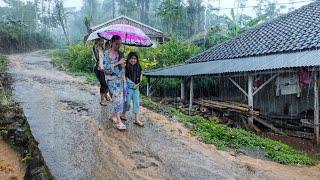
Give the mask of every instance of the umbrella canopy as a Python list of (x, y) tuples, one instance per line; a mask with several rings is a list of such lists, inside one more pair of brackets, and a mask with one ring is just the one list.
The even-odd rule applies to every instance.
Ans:
[(100, 29), (98, 33), (97, 33), (99, 37), (103, 38), (110, 41), (113, 35), (118, 35), (121, 37), (122, 41), (123, 44), (131, 46), (148, 47), (152, 46), (153, 45), (150, 39), (141, 29), (125, 24), (114, 24), (116, 25), (111, 25), (104, 28)]
[(99, 31), (98, 30), (93, 32), (88, 36), (87, 41), (87, 42), (90, 41), (94, 40), (99, 38), (98, 33)]

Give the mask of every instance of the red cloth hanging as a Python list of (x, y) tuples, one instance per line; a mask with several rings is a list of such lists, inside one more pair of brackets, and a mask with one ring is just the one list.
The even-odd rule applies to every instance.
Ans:
[(311, 74), (311, 70), (310, 72), (307, 68), (302, 68), (298, 70), (299, 78), (299, 85), (302, 87), (308, 85), (312, 82)]

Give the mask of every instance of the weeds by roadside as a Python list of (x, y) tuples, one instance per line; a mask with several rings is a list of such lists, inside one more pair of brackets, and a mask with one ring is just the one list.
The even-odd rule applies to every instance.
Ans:
[[(190, 116), (183, 113), (176, 109), (171, 109), (171, 115), (174, 116), (188, 128), (190, 129), (192, 135), (200, 137), (204, 143), (213, 144), (220, 149), (230, 148), (234, 150), (241, 149), (259, 149), (263, 152), (263, 156), (277, 162), (282, 164), (293, 165), (315, 165), (316, 161), (307, 156), (305, 153), (299, 152), (294, 149), (288, 145), (283, 143), (260, 136), (246, 130), (238, 128), (231, 128), (224, 124), (219, 124), (217, 118), (213, 117), (209, 119), (206, 119), (200, 116)], [(147, 108), (156, 111), (163, 109), (160, 105), (153, 101), (148, 97), (142, 96), (142, 105)]]
[[(68, 52), (69, 51), (65, 50), (60, 49), (62, 50), (57, 50), (53, 52), (50, 53), (49, 56), (51, 59), (53, 64), (58, 67), (58, 68), (71, 74), (77, 76), (82, 76), (86, 77), (88, 83), (92, 84), (97, 83), (98, 83), (98, 81), (92, 69), (92, 71), (84, 71), (80, 68), (72, 67), (69, 65), (72, 64), (68, 61), (72, 61), (71, 58), (78, 58), (76, 57), (70, 57), (68, 56)], [(78, 64), (83, 64), (87, 63), (88, 65), (93, 67), (91, 64), (91, 56), (89, 60), (86, 59), (90, 57), (83, 58), (81, 57), (83, 56), (79, 55), (80, 60), (76, 60), (78, 61)]]

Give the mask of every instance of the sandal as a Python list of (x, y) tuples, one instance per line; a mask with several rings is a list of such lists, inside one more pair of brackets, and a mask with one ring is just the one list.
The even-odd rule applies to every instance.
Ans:
[(117, 120), (111, 117), (111, 118), (108, 119), (114, 124), (118, 123), (117, 122)]
[(107, 102), (100, 102), (100, 105), (103, 106), (107, 106)]
[(116, 128), (121, 131), (124, 130), (126, 130), (126, 126), (121, 122), (116, 124), (115, 123), (115, 128)]
[(110, 95), (109, 94), (108, 92), (105, 96), (107, 102), (108, 101), (112, 101), (112, 99)]
[(136, 121), (132, 122), (140, 127), (144, 127), (144, 124), (142, 122), (138, 121)]
[(121, 115), (120, 118), (121, 120), (126, 121), (127, 119), (127, 117), (123, 115)]

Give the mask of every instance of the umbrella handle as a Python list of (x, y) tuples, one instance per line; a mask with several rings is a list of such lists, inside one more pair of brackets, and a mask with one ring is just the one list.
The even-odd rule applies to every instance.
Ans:
[[(127, 36), (127, 32), (125, 38), (125, 42), (126, 44)], [(125, 54), (126, 45), (124, 45), (124, 52)]]

